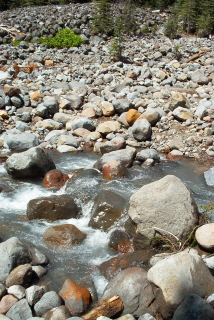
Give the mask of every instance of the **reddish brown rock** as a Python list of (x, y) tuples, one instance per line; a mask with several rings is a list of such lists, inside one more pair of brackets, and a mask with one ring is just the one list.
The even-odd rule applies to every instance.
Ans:
[(64, 283), (62, 288), (59, 293), (59, 294), (65, 302), (65, 305), (69, 310), (73, 316), (79, 315), (80, 314), (86, 310), (88, 306), (90, 301), (91, 295), (88, 289), (75, 283), (75, 282), (69, 279), (67, 279)]
[(127, 121), (129, 125), (133, 125), (136, 120), (141, 116), (141, 112), (140, 114), (137, 110), (133, 109), (131, 109), (127, 112), (126, 117), (126, 121)]
[(90, 131), (84, 128), (78, 128), (76, 129), (71, 133), (75, 136), (86, 138), (89, 136), (90, 132)]
[(37, 101), (44, 96), (42, 94), (40, 91), (36, 91), (31, 95), (30, 99), (36, 101)]
[(45, 176), (43, 182), (44, 187), (49, 188), (58, 189), (62, 187), (69, 178), (70, 177), (66, 174), (63, 174), (60, 170), (54, 169), (52, 170), (50, 170)]
[(183, 153), (181, 151), (177, 150), (172, 150), (172, 151), (168, 153), (167, 158), (168, 159), (170, 160), (179, 159), (183, 157)]
[(111, 180), (117, 178), (126, 174), (126, 169), (123, 163), (120, 161), (112, 159), (113, 160), (110, 160), (103, 165), (102, 170), (103, 177), (108, 180)]
[(110, 237), (109, 244), (108, 244), (111, 248), (117, 252), (122, 253), (134, 252), (134, 247), (132, 242), (130, 238), (126, 232), (121, 230), (116, 230), (112, 232)]
[(0, 314), (6, 314), (9, 309), (18, 301), (18, 299), (12, 295), (8, 294), (9, 295), (6, 295), (1, 299), (0, 304)]
[(82, 232), (76, 227), (73, 225), (69, 224), (66, 224), (62, 225), (50, 227), (46, 230), (43, 236), (44, 241), (49, 245), (52, 246), (68, 246), (80, 244), (86, 237), (86, 234)]
[(6, 84), (4, 87), (4, 91), (5, 95), (9, 96), (10, 97), (19, 95), (21, 92), (21, 90), (17, 87), (10, 86)]
[(130, 253), (126, 253), (110, 259), (102, 263), (99, 267), (100, 271), (103, 276), (109, 280), (113, 278), (116, 275), (122, 270), (132, 267), (141, 267), (148, 262), (150, 257), (151, 257), (151, 251), (149, 254), (148, 250), (140, 250)]

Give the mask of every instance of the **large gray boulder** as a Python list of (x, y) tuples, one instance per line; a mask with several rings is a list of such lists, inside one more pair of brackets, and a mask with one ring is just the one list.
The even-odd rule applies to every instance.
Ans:
[(28, 304), (26, 299), (21, 299), (21, 300), (14, 304), (7, 313), (6, 316), (7, 316), (11, 319), (16, 320), (26, 320), (32, 317), (32, 311), (29, 305)]
[(44, 106), (48, 108), (49, 114), (53, 115), (54, 114), (58, 112), (59, 110), (59, 104), (57, 99), (55, 98), (57, 97), (51, 96), (45, 96), (43, 100)]
[(194, 200), (191, 195), (190, 192), (180, 179), (172, 175), (168, 175), (161, 179), (144, 186), (131, 196), (130, 201), (130, 205), (128, 213), (133, 222), (137, 225), (137, 232), (145, 238), (145, 246), (148, 246), (148, 240), (154, 236), (156, 231), (162, 234), (168, 235), (168, 231), (180, 239), (185, 238), (187, 234), (198, 222), (198, 210)]
[(89, 130), (89, 131), (93, 131), (97, 128), (96, 127), (94, 123), (91, 119), (83, 117), (81, 118), (80, 118), (74, 121), (72, 125), (72, 129), (74, 130), (79, 128), (83, 128)]
[(214, 167), (211, 167), (210, 169), (204, 172), (204, 177), (207, 185), (210, 186), (214, 186)]
[(128, 268), (118, 273), (115, 277), (111, 279), (104, 291), (102, 298), (102, 300), (106, 299), (115, 294), (119, 295), (123, 302), (124, 309), (121, 315), (131, 314), (134, 316), (138, 317), (147, 312), (151, 313), (155, 312), (155, 306), (153, 302), (154, 300), (154, 296), (151, 285), (149, 283), (146, 276), (147, 274), (145, 270), (141, 268), (134, 267)]
[(196, 250), (188, 248), (183, 251), (168, 257), (156, 263), (153, 267), (149, 269), (147, 276), (148, 280), (161, 290), (157, 289), (156, 298), (159, 305), (159, 310), (164, 319), (171, 319), (175, 310), (189, 294), (196, 294), (202, 297), (208, 296), (214, 292), (214, 279), (204, 262)]
[(35, 147), (21, 153), (16, 153), (12, 155), (7, 159), (6, 164), (6, 169), (9, 175), (10, 175), (14, 178), (35, 178), (44, 177), (47, 172), (51, 170), (56, 168), (54, 163), (50, 157), (39, 147)]
[(213, 320), (214, 318), (214, 310), (212, 306), (207, 302), (197, 295), (195, 294), (191, 294), (189, 295), (188, 295), (177, 309), (174, 314), (172, 320), (194, 320), (192, 319), (202, 320), (206, 319), (207, 320)]
[(127, 149), (123, 149), (110, 152), (105, 154), (95, 163), (94, 167), (101, 171), (104, 164), (110, 161), (110, 160), (114, 160), (121, 161), (122, 164), (126, 167), (130, 167), (132, 163), (135, 156), (136, 152), (135, 148), (129, 147), (125, 148)]
[(4, 242), (0, 243), (0, 257), (1, 255), (0, 264), (0, 282), (4, 283), (8, 276), (11, 271), (18, 266), (24, 264), (29, 263), (33, 265), (39, 264), (48, 263), (47, 257), (42, 253), (32, 244), (20, 240), (16, 237), (12, 237)]
[(4, 134), (4, 147), (10, 149), (10, 150), (20, 152), (25, 151), (40, 144), (39, 140), (33, 133), (29, 132), (16, 133), (10, 132), (8, 132)]
[(39, 301), (34, 305), (34, 309), (36, 314), (36, 316), (41, 316), (52, 309), (56, 307), (59, 307), (62, 303), (60, 296), (54, 291), (50, 291), (46, 293), (45, 293)]
[(134, 137), (137, 141), (145, 141), (150, 139), (152, 134), (152, 133), (151, 125), (148, 120), (139, 118), (141, 119), (136, 120), (132, 127), (132, 133)]

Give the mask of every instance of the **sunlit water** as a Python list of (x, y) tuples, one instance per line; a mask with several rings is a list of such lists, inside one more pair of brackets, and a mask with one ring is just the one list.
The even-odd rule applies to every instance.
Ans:
[[(43, 220), (34, 220), (28, 221), (26, 214), (27, 203), (32, 199), (53, 194), (61, 194), (65, 192), (65, 187), (58, 191), (52, 191), (42, 186), (42, 179), (27, 181), (14, 180), (9, 177), (2, 162), (0, 166), (1, 186), (5, 192), (0, 193), (0, 235), (4, 241), (12, 236), (15, 236), (30, 241), (43, 251), (50, 258), (49, 270), (48, 274), (43, 278), (43, 283), (45, 283), (51, 288), (57, 290), (61, 287), (64, 281), (68, 278), (78, 282), (81, 280), (92, 280), (100, 296), (107, 282), (100, 274), (97, 267), (103, 262), (116, 255), (108, 246), (108, 242), (111, 230), (108, 233), (89, 227), (88, 223), (90, 219), (93, 202), (91, 200), (86, 204), (80, 203), (82, 210), (82, 217), (78, 219), (61, 220), (54, 222), (50, 222)], [(173, 174), (180, 178), (191, 191), (198, 205), (211, 203), (214, 204), (214, 188), (206, 186), (203, 174), (208, 168), (193, 161), (183, 159), (178, 161), (168, 161), (162, 160), (160, 164), (152, 168), (132, 167), (128, 172), (128, 177), (110, 181), (103, 180), (101, 187), (107, 189), (111, 190), (127, 199), (136, 191), (141, 187), (146, 184), (159, 179), (169, 174)], [(87, 234), (87, 237), (81, 245), (75, 246), (68, 248), (50, 249), (43, 241), (43, 233), (48, 227), (61, 224), (69, 223), (74, 225)], [(99, 157), (97, 155), (85, 153), (73, 154), (60, 154), (52, 152), (51, 155), (58, 169), (71, 176), (76, 172), (83, 168), (92, 168), (94, 164)], [(122, 229), (124, 222), (124, 217), (116, 226)], [(90, 183), (97, 183), (92, 181), (86, 182), (84, 183), (89, 183), (88, 188), (91, 188)]]

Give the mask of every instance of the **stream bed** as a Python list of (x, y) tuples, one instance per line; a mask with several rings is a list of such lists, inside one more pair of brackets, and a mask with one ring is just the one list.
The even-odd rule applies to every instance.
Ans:
[[(65, 187), (57, 191), (47, 189), (42, 186), (42, 179), (34, 180), (14, 180), (7, 173), (3, 162), (0, 166), (1, 186), (3, 191), (0, 195), (0, 236), (4, 241), (13, 236), (32, 242), (48, 256), (50, 261), (47, 275), (42, 278), (42, 284), (46, 284), (51, 289), (58, 291), (62, 286), (65, 280), (70, 277), (73, 281), (86, 280), (92, 280), (100, 297), (108, 281), (100, 273), (97, 267), (103, 262), (117, 255), (113, 250), (108, 247), (108, 241), (112, 230), (116, 228), (123, 229), (124, 222), (124, 218), (117, 222), (109, 232), (105, 232), (88, 226), (91, 215), (91, 210), (93, 205), (93, 201), (80, 204), (82, 209), (82, 216), (78, 219), (60, 220), (53, 222), (49, 222), (45, 220), (34, 220), (28, 221), (26, 214), (27, 205), (30, 200), (39, 197), (48, 196), (52, 194), (61, 194), (65, 193)], [(103, 180), (101, 186), (106, 190), (110, 190), (122, 196), (128, 200), (132, 194), (144, 185), (157, 180), (169, 174), (172, 174), (180, 178), (191, 191), (194, 198), (198, 206), (210, 203), (214, 206), (214, 188), (210, 187), (206, 185), (203, 173), (210, 168), (190, 159), (183, 159), (175, 161), (170, 161), (162, 159), (160, 164), (147, 168), (136, 166), (129, 169), (127, 177), (123, 177), (110, 181)], [(43, 233), (48, 227), (65, 223), (71, 223), (87, 234), (87, 237), (82, 244), (68, 248), (49, 248), (43, 241)], [(98, 155), (87, 153), (78, 153), (60, 154), (56, 152), (50, 152), (50, 155), (55, 163), (57, 168), (71, 176), (82, 169), (92, 168), (95, 162), (99, 159)], [(97, 182), (86, 178), (84, 187), (92, 188), (92, 184)], [(84, 186), (80, 185), (75, 187), (79, 190)], [(210, 216), (211, 221), (214, 221), (214, 217)]]

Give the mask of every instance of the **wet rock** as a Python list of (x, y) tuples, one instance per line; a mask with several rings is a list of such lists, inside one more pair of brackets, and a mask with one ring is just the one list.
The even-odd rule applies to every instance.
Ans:
[(210, 186), (214, 186), (214, 167), (211, 167), (209, 170), (204, 172), (204, 177), (207, 185)]
[(1, 300), (0, 303), (0, 314), (6, 314), (11, 307), (18, 301), (18, 298), (17, 298), (10, 294), (5, 295)]
[(118, 256), (110, 259), (102, 263), (99, 267), (99, 269), (102, 275), (108, 280), (110, 280), (122, 270), (132, 267), (136, 267), (143, 268), (148, 262), (150, 255), (148, 252), (141, 250), (130, 253), (125, 253)]
[(209, 251), (213, 251), (214, 249), (214, 240), (213, 242), (214, 236), (214, 223), (209, 223), (199, 227), (196, 231), (195, 236), (198, 243), (204, 250)]
[(65, 305), (73, 316), (76, 316), (80, 314), (86, 310), (88, 306), (90, 301), (91, 295), (88, 289), (84, 287), (80, 286), (73, 281), (69, 279), (67, 279), (64, 283), (62, 288), (59, 293), (59, 294), (65, 302)]
[(50, 171), (45, 175), (43, 182), (43, 186), (47, 188), (51, 188), (58, 189), (62, 187), (69, 178), (70, 177), (66, 174), (63, 174), (60, 170), (54, 169)]
[(145, 149), (143, 150), (142, 150), (136, 154), (136, 159), (142, 162), (143, 162), (147, 159), (152, 159), (156, 162), (154, 163), (159, 163), (160, 161), (160, 157), (158, 153), (155, 149)]
[(50, 227), (48, 228), (43, 235), (43, 239), (48, 245), (53, 246), (66, 246), (77, 245), (81, 243), (86, 237), (86, 234), (82, 232), (75, 226), (71, 224), (66, 224), (57, 226)]
[(152, 131), (150, 123), (145, 119), (140, 119), (136, 120), (132, 127), (132, 133), (134, 137), (137, 141), (145, 141), (150, 139), (152, 134)]
[(69, 310), (64, 306), (63, 305), (52, 309), (43, 315), (44, 319), (47, 320), (65, 320), (69, 318), (70, 318), (71, 314)]
[(32, 268), (30, 264), (23, 264), (25, 265), (20, 265), (12, 270), (6, 280), (6, 286), (9, 287), (15, 285), (20, 285), (26, 287), (28, 286), (32, 278)]
[(64, 219), (77, 218), (77, 217), (80, 213), (80, 209), (77, 205), (72, 196), (68, 195), (69, 194), (65, 194), (63, 195), (54, 195), (47, 197), (43, 197), (35, 199), (30, 200), (27, 206), (27, 216), (29, 220), (36, 219), (46, 219), (51, 221), (55, 221), (60, 219)]
[(111, 140), (106, 142), (105, 142), (100, 145), (100, 152), (103, 154), (113, 151), (115, 151), (121, 149), (125, 147), (125, 141), (123, 137), (116, 137)]
[(42, 316), (42, 315), (56, 307), (59, 307), (61, 304), (61, 299), (59, 295), (56, 292), (52, 291), (48, 291), (50, 292), (46, 292), (42, 297), (34, 306), (34, 308), (36, 316)]
[(52, 169), (55, 169), (55, 165), (52, 160), (42, 149), (38, 147), (34, 147), (24, 152), (18, 154), (14, 154), (9, 157), (6, 162), (6, 169), (9, 175), (10, 175), (14, 178), (33, 178), (44, 177), (46, 173)]
[(21, 319), (26, 320), (31, 317), (32, 317), (32, 313), (31, 309), (28, 304), (26, 300), (27, 299), (21, 299), (21, 300), (14, 304), (6, 314), (6, 316), (7, 316), (12, 319), (17, 320)]
[[(57, 144), (59, 146), (64, 145), (71, 146), (75, 148), (78, 148), (79, 144), (79, 143), (76, 137), (73, 136), (75, 135), (68, 134), (70, 135), (65, 134), (61, 134), (59, 137)], [(75, 129), (77, 130), (73, 131), (73, 134), (75, 134), (75, 132), (79, 129)]]
[(40, 286), (34, 285), (26, 289), (26, 297), (27, 301), (30, 306), (34, 306), (41, 298), (44, 294), (45, 292), (45, 288)]
[(172, 317), (174, 312), (188, 294), (196, 294), (201, 297), (208, 296), (213, 293), (214, 287), (214, 280), (208, 269), (196, 250), (187, 248), (187, 249), (179, 253), (175, 254), (160, 261), (150, 268), (147, 275), (149, 281), (155, 284), (155, 286), (162, 290), (157, 293), (156, 298), (159, 304), (159, 310), (164, 319)]
[(95, 163), (94, 167), (98, 169), (98, 170), (102, 170), (103, 165), (109, 161), (112, 160), (116, 160), (121, 162), (126, 168), (131, 166), (132, 163), (136, 152), (135, 148), (130, 147), (126, 147), (126, 149), (123, 149), (115, 151), (110, 152), (105, 154)]
[(126, 174), (126, 168), (124, 164), (120, 161), (112, 159), (113, 160), (110, 160), (103, 165), (102, 170), (103, 177), (108, 180), (111, 180), (119, 177), (127, 175)]
[[(146, 271), (141, 268), (134, 267), (130, 268), (120, 271), (115, 277), (111, 279), (104, 291), (102, 298), (103, 300), (115, 294), (119, 295), (123, 302), (124, 308), (122, 315), (131, 314), (138, 317), (144, 313), (149, 311), (150, 307), (153, 308), (154, 306), (153, 302), (154, 298), (154, 293), (153, 295), (152, 289), (147, 279), (146, 275)], [(151, 311), (152, 315), (154, 311)]]
[(89, 226), (106, 231), (110, 229), (114, 224), (116, 221), (120, 220), (121, 217), (124, 216), (127, 202), (126, 201), (123, 197), (117, 194), (110, 190), (108, 190), (102, 189), (99, 193), (95, 199), (94, 204), (92, 209), (91, 218), (89, 222)]
[(41, 266), (32, 266), (32, 269), (34, 273), (34, 277), (38, 279), (40, 279), (47, 273), (47, 269)]
[(20, 152), (25, 151), (33, 147), (38, 146), (40, 142), (39, 141), (37, 137), (32, 133), (30, 132), (18, 133), (14, 133), (6, 132), (4, 135), (4, 147), (10, 149), (10, 150)]
[(205, 301), (199, 296), (195, 294), (189, 294), (184, 300), (181, 304), (176, 310), (172, 319), (173, 320), (190, 320), (194, 318), (195, 319), (201, 320), (205, 319), (208, 320), (212, 320), (214, 317), (214, 311), (211, 305)]
[(137, 229), (138, 231), (144, 239), (146, 247), (147, 241), (155, 235), (156, 228), (162, 234), (166, 234), (170, 232), (179, 238), (185, 238), (186, 234), (198, 223), (198, 212), (197, 207), (189, 191), (180, 179), (172, 175), (168, 175), (161, 179), (144, 186), (131, 196), (130, 201), (130, 205), (128, 213), (130, 217), (137, 225)]
[(115, 230), (111, 233), (108, 245), (111, 248), (115, 251), (119, 253), (124, 253), (133, 252), (134, 250), (133, 244), (128, 234), (122, 230)]
[(13, 295), (14, 296), (19, 300), (25, 297), (25, 288), (23, 286), (19, 285), (13, 285), (11, 286), (7, 289), (8, 293)]

